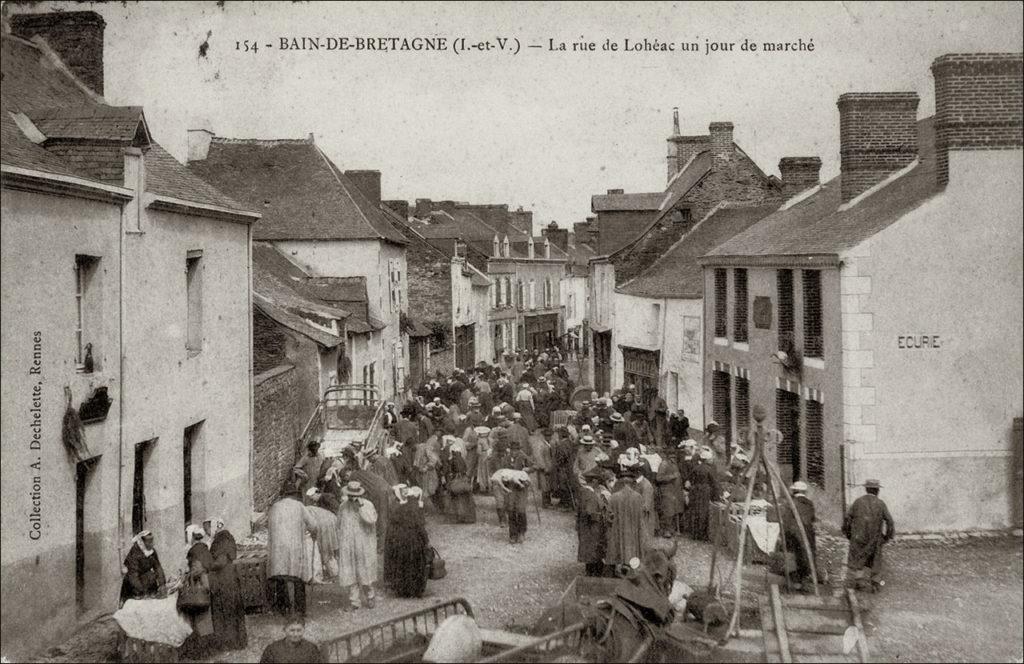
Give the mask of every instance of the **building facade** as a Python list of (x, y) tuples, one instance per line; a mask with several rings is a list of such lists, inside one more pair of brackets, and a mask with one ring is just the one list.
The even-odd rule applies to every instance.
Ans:
[(168, 571), (184, 565), (183, 526), (211, 515), (221, 516), (237, 536), (249, 534), (252, 505), (249, 487), (252, 415), (249, 249), (252, 225), (260, 217), (190, 174), (151, 137), (141, 107), (112, 107), (102, 99), (104, 20), (92, 11), (11, 16), (11, 33), (3, 33), (2, 251), (4, 404), (24, 404), (3, 410), (3, 529), (13, 540), (2, 551), (4, 654), (19, 657), (61, 641), (87, 620), (117, 609), (123, 561), (135, 532), (151, 530)]
[(1022, 410), (1022, 230), (1021, 133), (1022, 57), (1018, 54), (947, 55), (934, 61), (937, 115), (918, 122), (916, 93), (856, 93), (839, 97), (841, 175), (720, 246), (705, 257), (705, 398), (732, 431), (749, 426), (749, 410), (756, 403), (767, 408), (767, 425), (782, 433), (775, 457), (786, 476), (807, 480), (825, 521), (837, 523), (867, 477), (881, 479), (887, 502), (902, 532), (1004, 528), (1014, 519), (1013, 427)]

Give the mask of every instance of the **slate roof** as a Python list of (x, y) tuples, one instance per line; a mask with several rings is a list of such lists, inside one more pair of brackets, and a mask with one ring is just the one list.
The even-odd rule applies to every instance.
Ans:
[(653, 192), (651, 193), (633, 193), (593, 195), (591, 199), (591, 211), (596, 212), (621, 211), (651, 211), (658, 210), (665, 196), (664, 192)]
[(329, 349), (343, 343), (342, 337), (325, 331), (321, 327), (330, 327), (330, 319), (344, 320), (350, 317), (350, 312), (320, 300), (307, 284), (309, 277), (305, 272), (268, 243), (253, 242), (253, 278), (254, 304), (270, 317), (282, 325), (306, 336)]
[(758, 206), (738, 206), (726, 205), (718, 207), (678, 240), (646, 270), (617, 289), (621, 293), (640, 297), (663, 298), (701, 298), (703, 294), (703, 274), (698, 258), (735, 235), (744, 231), (779, 208), (778, 204)]
[(751, 257), (836, 255), (859, 244), (887, 227), (937, 193), (939, 189), (935, 172), (935, 142), (933, 118), (926, 118), (917, 122), (919, 162), (913, 169), (845, 210), (841, 209), (841, 175), (823, 184), (818, 192), (788, 208), (773, 214), (709, 252), (702, 262), (713, 263), (726, 257)]
[(385, 324), (369, 315), (368, 299), (365, 276), (354, 277), (310, 277), (307, 284), (319, 298), (327, 303), (342, 307), (351, 312), (352, 316), (349, 320), (347, 328), (350, 332), (364, 333), (384, 329)]
[(265, 240), (383, 240), (404, 245), (406, 240), (389, 222), (377, 205), (368, 200), (348, 178), (322, 152), (311, 139), (260, 140), (213, 137), (205, 160), (189, 161), (188, 170), (263, 214), (254, 228), (254, 239)]
[(431, 223), (414, 226), (418, 233), (426, 238), (457, 238), (466, 241), (479, 240), (492, 241), (494, 235), (498, 234), (500, 238), (507, 234), (511, 242), (526, 241), (527, 235), (518, 229), (510, 225), (505, 230), (501, 230), (470, 211), (456, 207), (452, 213), (441, 211), (431, 212)]
[[(156, 142), (151, 143), (141, 106), (116, 107), (106, 104), (101, 97), (89, 91), (73, 77), (62, 62), (53, 60), (46, 47), (4, 33), (0, 38), (0, 49), (3, 84), (1, 88), (3, 136), (2, 159), (4, 164), (56, 174), (67, 175), (123, 186), (123, 147), (149, 142), (145, 155), (147, 192), (238, 211), (244, 210), (241, 205), (192, 175)], [(47, 140), (38, 146), (27, 139), (9, 114), (21, 112), (28, 117)]]
[(91, 139), (130, 142), (135, 141), (141, 129), (143, 134), (142, 139), (146, 144), (150, 141), (146, 130), (142, 107), (136, 106), (118, 107), (92, 103), (79, 106), (31, 110), (27, 114), (39, 130), (49, 139)]

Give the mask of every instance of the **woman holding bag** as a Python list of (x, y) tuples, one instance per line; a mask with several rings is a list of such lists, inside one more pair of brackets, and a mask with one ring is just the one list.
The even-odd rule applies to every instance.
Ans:
[(242, 600), (240, 583), (235, 568), (235, 560), (237, 556), (237, 546), (234, 537), (224, 526), (223, 520), (217, 517), (210, 517), (202, 523), (210, 545), (211, 565), (208, 576), (211, 588), (211, 611), (218, 649), (235, 650), (246, 648), (247, 642), (244, 605)]
[(392, 508), (392, 536), (387, 540), (384, 558), (384, 577), (393, 594), (398, 597), (421, 597), (425, 590), (428, 577), (428, 562), (429, 541), (423, 514), (422, 493), (418, 487), (410, 487), (404, 484), (398, 484), (393, 487), (394, 502)]
[(213, 560), (208, 546), (204, 540), (204, 530), (199, 526), (191, 523), (186, 529), (186, 541), (189, 546), (186, 556), (188, 570), (178, 591), (177, 604), (179, 611), (187, 616), (193, 631), (182, 645), (182, 655), (191, 659), (203, 659), (216, 647), (211, 607), (212, 600), (208, 572), (213, 566)]

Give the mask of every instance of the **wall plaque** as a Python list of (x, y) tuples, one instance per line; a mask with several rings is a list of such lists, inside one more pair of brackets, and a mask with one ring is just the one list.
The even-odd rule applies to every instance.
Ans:
[(759, 329), (770, 329), (772, 324), (772, 306), (771, 299), (766, 296), (758, 296), (754, 298), (753, 307), (753, 318), (755, 327)]

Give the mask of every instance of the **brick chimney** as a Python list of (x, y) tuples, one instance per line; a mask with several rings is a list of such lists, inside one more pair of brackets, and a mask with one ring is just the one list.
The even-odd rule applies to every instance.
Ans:
[(187, 162), (202, 161), (207, 158), (212, 139), (215, 135), (210, 124), (207, 120), (200, 118), (193, 118), (190, 122), (190, 127), (187, 132)]
[(841, 201), (846, 203), (885, 179), (892, 173), (909, 165), (918, 157), (917, 128), (917, 107), (920, 99), (915, 92), (875, 92), (871, 93), (848, 93), (840, 96), (837, 103), (840, 115)]
[(569, 233), (568, 229), (559, 228), (556, 222), (552, 221), (549, 225), (542, 230), (542, 235), (553, 245), (559, 247), (563, 252), (568, 252), (569, 240)]
[(710, 135), (680, 135), (669, 137), (667, 181), (670, 181), (690, 160), (693, 156), (708, 148), (710, 144)]
[(783, 157), (779, 163), (779, 168), (784, 196), (792, 196), (820, 184), (819, 174), (822, 161), (817, 157)]
[(65, 12), (34, 14), (18, 14), (10, 17), (11, 33), (17, 36), (29, 40), (36, 35), (42, 37), (75, 76), (97, 94), (104, 95), (104, 39), (105, 21), (98, 13), (91, 11), (66, 11)]
[(731, 160), (733, 152), (733, 132), (734, 126), (732, 122), (713, 122), (709, 124), (710, 148), (714, 157), (718, 159)]
[(415, 200), (414, 217), (421, 219), (428, 219), (433, 208), (433, 205), (431, 199), (423, 198), (419, 198)]
[(930, 68), (934, 76), (936, 108), (935, 122), (937, 181), (944, 186), (949, 182), (949, 153), (976, 150), (1006, 150), (1022, 148), (1022, 72), (1024, 68), (1024, 56), (1020, 53), (976, 53), (972, 54), (947, 54), (936, 59)]
[(379, 206), (381, 202), (381, 172), (377, 170), (345, 170), (345, 175), (359, 190), (372, 203)]
[(387, 200), (382, 203), (396, 214), (403, 219), (408, 219), (410, 211), (410, 206), (408, 201), (402, 200)]

